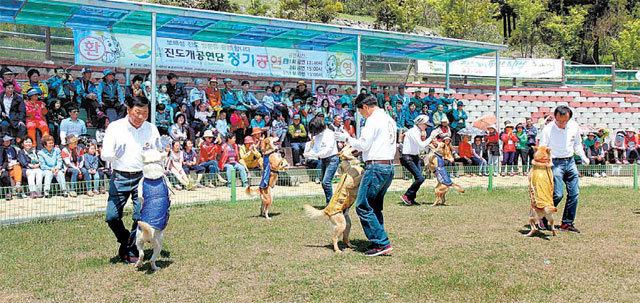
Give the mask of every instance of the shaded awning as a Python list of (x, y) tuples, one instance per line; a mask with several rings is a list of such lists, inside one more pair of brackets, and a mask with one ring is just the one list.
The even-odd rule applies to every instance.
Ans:
[(293, 49), (341, 52), (355, 52), (357, 48), (357, 36), (361, 35), (361, 54), (366, 55), (418, 59), (448, 62), (506, 49), (504, 45), (374, 30), (357, 29), (323, 24), (235, 14), (133, 2), (109, 0), (0, 0), (0, 22), (80, 29), (102, 30), (126, 34), (151, 35), (151, 13), (157, 13), (157, 37), (173, 38), (211, 42)]

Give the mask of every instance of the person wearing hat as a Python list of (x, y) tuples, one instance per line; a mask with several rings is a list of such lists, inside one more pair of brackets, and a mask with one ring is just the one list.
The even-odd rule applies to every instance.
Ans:
[(199, 161), (201, 166), (204, 167), (209, 175), (205, 180), (205, 184), (211, 187), (215, 186), (216, 181), (221, 184), (225, 184), (226, 181), (220, 174), (219, 162), (217, 160), (221, 153), (222, 136), (219, 134), (215, 136), (213, 130), (206, 130), (203, 135), (204, 139), (199, 148)]
[(432, 120), (435, 126), (436, 126), (440, 125), (442, 121), (447, 120), (449, 123), (447, 115), (445, 108), (443, 104), (439, 104), (437, 107), (437, 110), (433, 113), (432, 118)]
[(26, 134), (26, 112), (25, 103), (20, 93), (14, 92), (14, 85), (9, 82), (3, 83), (4, 91), (0, 95), (0, 133), (10, 133), (23, 139)]
[(223, 81), (224, 86), (221, 90), (221, 101), (223, 109), (227, 111), (232, 111), (236, 107), (238, 103), (237, 92), (233, 87), (233, 80), (229, 78), (225, 78)]
[(178, 77), (175, 73), (170, 73), (166, 75), (167, 79), (167, 84), (166, 82), (167, 89), (167, 93), (170, 99), (170, 106), (172, 106), (174, 110), (181, 104), (189, 100), (189, 96), (187, 92), (186, 87), (184, 83), (178, 81)]
[(450, 112), (455, 108), (452, 107), (456, 104), (456, 100), (453, 96), (454, 92), (453, 89), (446, 89), (443, 94), (443, 95), (439, 100), (439, 104), (443, 104), (445, 108), (445, 112), (449, 113)]
[(33, 142), (37, 142), (36, 139), (36, 130), (40, 131), (42, 136), (49, 135), (49, 128), (47, 122), (45, 118), (47, 111), (46, 105), (40, 99), (41, 95), (41, 91), (37, 88), (31, 88), (27, 94), (27, 101), (25, 102), (25, 106), (27, 134), (31, 138)]
[(339, 132), (335, 134), (337, 141), (344, 141), (355, 149), (361, 151), (366, 166), (361, 179), (355, 204), (356, 212), (359, 217), (366, 236), (371, 243), (365, 255), (370, 256), (389, 255), (393, 248), (384, 227), (383, 210), (384, 197), (392, 181), (394, 174), (394, 160), (397, 148), (397, 130), (395, 121), (382, 109), (377, 106), (377, 97), (370, 95), (359, 95), (354, 102), (358, 111), (367, 121), (362, 129), (360, 137), (356, 139), (345, 133)]
[(332, 86), (328, 86), (328, 91), (327, 98), (329, 102), (329, 106), (332, 108), (333, 108), (339, 103), (338, 100), (340, 99), (340, 95), (338, 95), (338, 87), (335, 85), (330, 85)]
[(549, 147), (551, 151), (554, 190), (553, 194), (554, 206), (558, 206), (562, 200), (565, 184), (567, 192), (567, 200), (563, 214), (560, 229), (562, 231), (580, 232), (574, 225), (578, 202), (579, 190), (579, 177), (580, 175), (575, 162), (574, 155), (578, 155), (582, 160), (584, 165), (589, 165), (589, 161), (583, 149), (579, 126), (576, 122), (572, 120), (573, 113), (569, 107), (565, 106), (558, 106), (554, 111), (554, 121), (545, 126), (541, 132), (539, 145)]
[(23, 90), (19, 83), (15, 80), (15, 75), (12, 71), (12, 70), (7, 67), (3, 67), (0, 71), (0, 94), (4, 92), (4, 87), (5, 89), (4, 83), (8, 83), (12, 84), (15, 93), (22, 95)]
[(7, 200), (11, 200), (14, 195), (18, 195), (22, 198), (27, 197), (21, 191), (21, 186), (23, 174), (21, 165), (19, 161), (19, 148), (12, 146), (13, 137), (4, 134), (3, 143), (0, 152), (0, 164), (4, 169), (0, 175), (1, 182), (3, 186), (11, 186), (10, 190), (6, 193), (5, 198)]
[(594, 169), (595, 173), (592, 175), (595, 177), (606, 177), (607, 175), (605, 171), (607, 169), (601, 165), (606, 165), (606, 155), (604, 150), (602, 146), (602, 142), (599, 140), (594, 132), (590, 132), (588, 137), (593, 140), (593, 144), (589, 147), (585, 147), (586, 151), (587, 158), (589, 158), (590, 163), (593, 164), (598, 165), (596, 169)]
[(494, 124), (487, 127), (486, 145), (488, 157), (488, 164), (493, 170), (494, 176), (497, 176), (499, 162), (500, 160), (500, 137), (497, 131), (497, 126)]
[(291, 144), (294, 165), (299, 166), (303, 165), (301, 160), (301, 156), (304, 151), (304, 144), (308, 141), (307, 132), (304, 126), (301, 122), (301, 114), (294, 114), (293, 116), (292, 123), (289, 125), (288, 130), (289, 141)]
[(299, 82), (298, 80), (296, 87), (291, 89), (290, 92), (290, 98), (293, 99), (298, 99), (306, 101), (308, 98), (313, 97), (311, 93), (308, 89), (306, 84), (304, 80), (300, 80)]
[(422, 93), (420, 89), (421, 88), (416, 88), (413, 93), (412, 97), (411, 98), (411, 102), (413, 102), (418, 110), (419, 111), (421, 111), (423, 104), (422, 99), (423, 101)]
[(84, 121), (78, 118), (79, 112), (78, 108), (72, 107), (69, 111), (69, 117), (62, 120), (60, 124), (60, 132), (61, 144), (66, 145), (65, 137), (72, 135), (78, 137), (87, 133), (87, 129)]
[(451, 122), (451, 126), (453, 131), (453, 144), (456, 146), (460, 139), (457, 133), (462, 129), (466, 128), (466, 121), (468, 118), (467, 112), (464, 109), (464, 105), (462, 101), (457, 101), (457, 108), (452, 111), (452, 115), (453, 119)]
[(32, 88), (36, 88), (40, 90), (41, 94), (41, 98), (44, 100), (48, 99), (48, 86), (44, 82), (40, 81), (40, 72), (36, 69), (29, 69), (27, 75), (29, 80), (23, 84), (22, 91), (23, 95), (24, 94), (23, 98), (27, 100), (27, 94)]
[(97, 99), (97, 85), (93, 82), (92, 77), (93, 71), (88, 68), (83, 68), (81, 72), (82, 76), (76, 79), (73, 83), (74, 90), (74, 94), (76, 101), (77, 106), (86, 110), (88, 119), (87, 123), (91, 124), (92, 126), (97, 124), (96, 122), (97, 112), (99, 105)]
[(414, 118), (414, 126), (406, 132), (403, 139), (402, 152), (400, 159), (401, 165), (407, 169), (412, 175), (414, 179), (413, 183), (411, 185), (401, 197), (402, 202), (408, 205), (416, 204), (415, 199), (420, 187), (425, 180), (425, 178), (422, 173), (422, 169), (419, 156), (422, 151), (425, 151), (433, 139), (433, 137), (427, 137), (427, 128), (430, 123), (428, 115), (420, 115)]
[(428, 90), (428, 94), (424, 97), (422, 101), (424, 105), (428, 107), (430, 115), (431, 115), (437, 110), (437, 106), (439, 103), (439, 99), (435, 94), (435, 89), (433, 88), (429, 88)]
[(397, 93), (392, 97), (391, 102), (394, 107), (395, 107), (395, 105), (399, 103), (402, 104), (402, 108), (404, 109), (408, 108), (409, 104), (411, 100), (411, 96), (406, 92), (406, 88), (405, 84), (400, 84), (398, 87)]
[(194, 88), (192, 88), (189, 92), (189, 100), (190, 104), (195, 104), (197, 99), (201, 103), (203, 103), (208, 104), (208, 100), (206, 98), (206, 93), (204, 89), (204, 82), (200, 79), (195, 79), (194, 82)]
[(216, 111), (216, 117), (222, 109), (221, 96), (221, 92), (218, 86), (218, 81), (216, 77), (211, 77), (205, 90), (205, 95), (210, 107)]
[(378, 85), (376, 83), (372, 83), (370, 86), (370, 93), (376, 97), (377, 98), (379, 93), (378, 89)]
[(64, 163), (64, 167), (65, 173), (72, 175), (69, 183), (68, 184), (69, 190), (69, 195), (76, 198), (77, 194), (76, 190), (78, 179), (80, 176), (83, 165), (83, 150), (78, 147), (78, 137), (72, 134), (65, 137), (66, 146), (62, 149), (61, 153), (61, 157)]
[[(99, 84), (96, 93), (99, 106), (109, 119), (112, 122), (120, 118), (125, 114), (124, 110), (125, 94), (123, 88), (115, 77), (115, 73), (109, 69), (105, 69), (103, 72), (103, 76), (102, 80)], [(101, 112), (96, 113), (100, 116)]]
[(248, 170), (253, 169), (260, 169), (260, 161), (262, 160), (262, 156), (258, 149), (258, 148), (259, 137), (262, 132), (258, 130), (257, 134), (258, 140), (254, 140), (254, 136), (246, 136), (244, 139), (244, 144), (239, 147), (239, 153), (240, 161), (239, 159), (240, 164), (244, 165)]
[(500, 139), (502, 141), (503, 151), (503, 158), (502, 162), (501, 175), (504, 176), (511, 170), (510, 175), (514, 175), (517, 168), (514, 168), (514, 164), (516, 164), (516, 146), (519, 142), (518, 138), (514, 132), (514, 125), (510, 123), (505, 126), (505, 131), (501, 134)]

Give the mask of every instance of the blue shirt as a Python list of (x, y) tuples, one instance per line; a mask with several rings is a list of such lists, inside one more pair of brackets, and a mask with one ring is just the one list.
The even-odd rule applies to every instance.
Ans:
[(85, 153), (83, 156), (83, 168), (87, 169), (87, 170), (91, 169), (98, 170), (99, 160), (97, 155), (92, 155), (88, 153)]
[(63, 119), (60, 124), (60, 135), (64, 144), (66, 136), (70, 135), (79, 136), (87, 133), (87, 129), (84, 121), (78, 118), (75, 122), (70, 118)]
[(79, 78), (74, 81), (73, 84), (75, 91), (76, 101), (79, 105), (80, 104), (82, 100), (82, 98), (86, 98), (87, 95), (92, 93), (97, 95), (97, 86), (91, 81), (84, 80), (83, 78)]
[(44, 148), (38, 152), (38, 156), (42, 171), (43, 170), (53, 170), (54, 168), (58, 169), (62, 169), (63, 165), (63, 161), (61, 157), (61, 153), (60, 148), (54, 147), (51, 152)]
[(228, 108), (232, 106), (236, 106), (238, 102), (235, 91), (233, 90), (228, 90), (224, 88), (220, 90), (221, 92), (221, 101), (222, 105), (224, 108)]
[(96, 92), (98, 101), (101, 105), (106, 100), (103, 100), (103, 95), (110, 99), (117, 99), (120, 104), (124, 104), (124, 91), (122, 86), (116, 81), (111, 82), (101, 81), (99, 84)]
[(266, 124), (267, 123), (263, 120), (262, 120), (258, 122), (255, 118), (251, 120), (250, 124), (251, 128), (264, 128)]

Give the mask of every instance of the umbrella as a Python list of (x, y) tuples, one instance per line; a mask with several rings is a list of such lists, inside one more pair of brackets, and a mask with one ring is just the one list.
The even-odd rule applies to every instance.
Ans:
[(489, 126), (496, 124), (497, 120), (495, 116), (493, 115), (488, 115), (480, 118), (473, 122), (472, 126), (481, 130), (486, 131)]
[(458, 132), (459, 135), (467, 135), (473, 137), (477, 136), (481, 136), (486, 135), (486, 131), (482, 130), (478, 128), (472, 127), (468, 127), (464, 128), (459, 131)]

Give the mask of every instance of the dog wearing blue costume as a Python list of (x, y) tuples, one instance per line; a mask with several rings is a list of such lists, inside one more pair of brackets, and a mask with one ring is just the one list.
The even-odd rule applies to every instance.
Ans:
[(152, 270), (157, 270), (156, 261), (161, 251), (163, 242), (164, 230), (168, 224), (169, 216), (169, 210), (171, 202), (169, 197), (170, 183), (164, 173), (164, 164), (166, 159), (166, 155), (160, 151), (159, 148), (148, 147), (143, 150), (143, 177), (138, 187), (138, 193), (142, 201), (141, 216), (138, 222), (138, 229), (136, 235), (136, 244), (139, 254), (139, 259), (135, 266), (141, 267), (144, 257), (144, 243), (151, 243), (153, 246), (153, 254), (150, 260)]
[(453, 150), (451, 146), (451, 138), (447, 135), (441, 137), (442, 141), (438, 142), (434, 141), (432, 145), (433, 149), (431, 154), (429, 154), (427, 162), (432, 173), (435, 174), (437, 180), (437, 184), (435, 188), (435, 197), (436, 199), (433, 206), (446, 205), (446, 194), (450, 187), (454, 187), (458, 192), (463, 193), (464, 189), (460, 185), (456, 184), (451, 180), (450, 176), (445, 167), (445, 159), (454, 163)]

